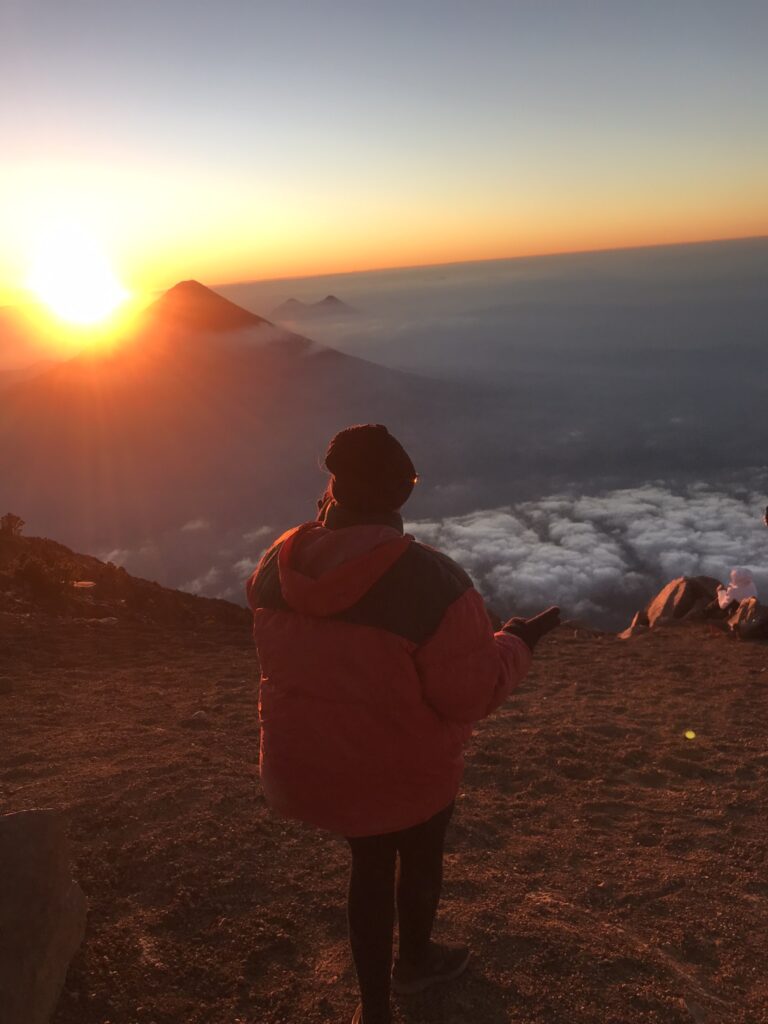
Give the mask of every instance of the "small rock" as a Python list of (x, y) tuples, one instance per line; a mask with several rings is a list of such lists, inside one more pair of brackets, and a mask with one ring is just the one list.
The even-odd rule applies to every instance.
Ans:
[(198, 729), (210, 728), (210, 724), (207, 713), (203, 710), (199, 710), (186, 719), (182, 720), (181, 725), (187, 728)]
[(632, 625), (627, 629), (617, 635), (619, 639), (623, 639), (625, 640), (638, 635), (648, 632), (649, 628), (647, 625), (639, 624)]
[(691, 1018), (694, 1024), (708, 1024), (711, 1018), (709, 1013), (700, 1005), (696, 1003), (689, 998), (684, 998), (683, 1003)]

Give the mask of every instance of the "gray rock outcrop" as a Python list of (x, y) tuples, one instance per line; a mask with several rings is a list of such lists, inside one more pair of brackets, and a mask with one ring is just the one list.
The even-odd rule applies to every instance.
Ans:
[(71, 876), (68, 847), (61, 815), (49, 810), (30, 810), (0, 816), (0, 1015), (3, 1024), (46, 1024), (57, 1003), (70, 961), (83, 939), (86, 915), (86, 900), (80, 887)]

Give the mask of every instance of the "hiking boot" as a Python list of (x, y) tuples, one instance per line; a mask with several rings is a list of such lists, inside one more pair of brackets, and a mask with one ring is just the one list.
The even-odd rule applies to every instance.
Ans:
[(426, 957), (419, 965), (415, 966), (404, 963), (401, 959), (396, 960), (392, 974), (392, 989), (397, 993), (402, 995), (420, 992), (436, 984), (454, 979), (464, 971), (470, 959), (470, 949), (465, 946), (451, 946), (431, 942)]
[[(363, 1008), (361, 1002), (356, 1009), (352, 1019), (351, 1024), (365, 1024), (363, 1017)], [(389, 1016), (387, 1019), (390, 1020)]]

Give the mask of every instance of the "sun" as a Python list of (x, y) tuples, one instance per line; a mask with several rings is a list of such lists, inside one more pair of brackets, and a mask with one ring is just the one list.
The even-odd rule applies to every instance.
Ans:
[(47, 224), (34, 243), (27, 286), (37, 299), (59, 318), (70, 324), (81, 326), (95, 325), (109, 318), (130, 296), (114, 274), (107, 258), (95, 238), (78, 224), (61, 221)]

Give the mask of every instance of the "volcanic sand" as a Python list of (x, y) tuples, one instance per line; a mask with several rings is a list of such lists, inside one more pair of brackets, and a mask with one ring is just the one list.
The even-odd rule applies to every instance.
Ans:
[[(768, 833), (768, 647), (738, 643), (704, 624), (662, 628), (626, 642), (562, 629), (543, 642), (523, 689), (476, 731), (448, 840), (444, 892), (436, 935), (470, 942), (474, 957), (464, 977), (440, 990), (396, 1002), (395, 1021), (413, 1024), (636, 1024), (760, 1024), (768, 1020), (768, 884), (766, 856)], [(128, 623), (103, 624), (0, 614), (0, 796), (4, 810), (52, 806), (66, 813), (76, 873), (90, 904), (86, 939), (71, 967), (53, 1024), (282, 1024), (348, 1022), (358, 999), (347, 946), (344, 904), (348, 859), (344, 841), (275, 819), (265, 805), (258, 782), (257, 673), (248, 628), (220, 627), (174, 632)]]

